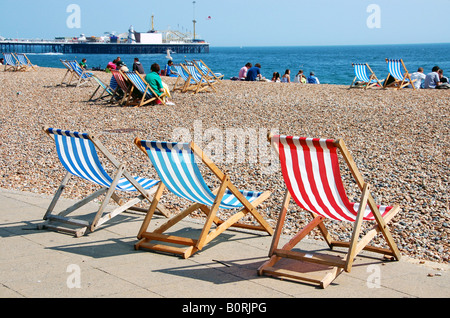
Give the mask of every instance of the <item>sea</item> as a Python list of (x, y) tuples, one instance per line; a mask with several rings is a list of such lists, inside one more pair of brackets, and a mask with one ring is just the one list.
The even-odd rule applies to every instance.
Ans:
[[(283, 75), (287, 69), (291, 71), (291, 80), (299, 70), (303, 70), (306, 75), (313, 71), (322, 84), (350, 85), (355, 76), (352, 63), (368, 63), (380, 81), (385, 79), (388, 74), (386, 59), (403, 59), (407, 70), (411, 73), (417, 71), (418, 67), (423, 67), (425, 75), (436, 65), (444, 70), (444, 76), (450, 77), (450, 43), (443, 44), (374, 45), (342, 46), (316, 46), (252, 47), (218, 47), (210, 46), (210, 52), (194, 54), (171, 53), (174, 63), (181, 63), (195, 59), (200, 59), (214, 71), (224, 74), (224, 79), (229, 79), (238, 75), (239, 69), (248, 62), (261, 64), (261, 74), (270, 80), (274, 71)], [(45, 67), (65, 68), (59, 59), (75, 59), (80, 62), (83, 57), (87, 59), (88, 68), (96, 68), (105, 69), (107, 63), (114, 60), (118, 55), (106, 54), (76, 54), (42, 53), (44, 54), (27, 54), (32, 63)], [(145, 55), (121, 55), (121, 59), (131, 68), (135, 57), (139, 58), (145, 69), (149, 71), (152, 63), (159, 63), (162, 69), (168, 60), (165, 54), (147, 54)]]

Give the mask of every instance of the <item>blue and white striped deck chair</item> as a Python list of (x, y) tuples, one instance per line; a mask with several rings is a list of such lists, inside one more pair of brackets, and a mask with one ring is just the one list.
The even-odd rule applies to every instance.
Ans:
[(175, 69), (178, 75), (177, 79), (174, 84), (172, 91), (174, 92), (176, 91), (185, 92), (195, 90), (198, 85), (198, 84), (187, 71), (183, 68), (181, 64), (174, 64), (172, 65)]
[[(143, 79), (139, 73), (135, 72), (123, 72), (124, 76), (129, 80), (132, 85), (128, 96), (127, 105), (134, 105), (137, 107), (143, 106), (149, 103), (158, 99), (161, 103), (165, 105), (164, 98), (166, 96), (165, 92), (158, 96), (148, 83)], [(133, 92), (137, 89), (142, 97), (135, 102), (129, 102), (130, 98), (133, 97)]]
[[(142, 248), (180, 255), (186, 259), (202, 248), (231, 226), (267, 232), (272, 235), (274, 231), (255, 208), (270, 196), (271, 191), (259, 192), (238, 190), (230, 180), (229, 176), (225, 174), (212, 162), (200, 148), (193, 143), (177, 143), (150, 141), (143, 140), (136, 138), (135, 143), (150, 159), (161, 181), (155, 194), (152, 205), (156, 206), (165, 188), (177, 196), (193, 202), (189, 207), (174, 216), (165, 223), (149, 233), (148, 229), (153, 211), (151, 207), (143, 222), (138, 234), (139, 242), (134, 245), (136, 249)], [(163, 233), (168, 229), (199, 209), (208, 216), (198, 239), (187, 238)], [(197, 161), (202, 162), (220, 181), (220, 186), (213, 192), (207, 185), (200, 171)], [(239, 210), (224, 221), (217, 216), (218, 208), (230, 210), (234, 209)], [(247, 213), (251, 214), (259, 225), (238, 223)], [(153, 241), (165, 242), (171, 244), (181, 245), (184, 247), (176, 247), (172, 245), (150, 243)], [(212, 223), (217, 225), (216, 229), (211, 230)]]
[(16, 56), (19, 63), (24, 69), (25, 70), (29, 70), (27, 69), (31, 68), (34, 70), (36, 70), (35, 65), (33, 65), (26, 55), (27, 54), (21, 53), (16, 53)]
[(11, 71), (16, 71), (20, 70), (20, 66), (18, 61), (16, 57), (15, 57), (13, 53), (3, 53), (4, 59), (4, 71), (13, 70)]
[[(97, 76), (93, 75), (92, 78), (97, 82), (98, 86), (91, 96), (89, 100), (90, 101), (95, 101), (109, 97), (112, 97), (114, 94), (114, 89), (110, 87), (110, 86), (106, 84), (100, 79)], [(99, 90), (101, 90), (101, 94), (97, 97), (94, 100), (94, 97)]]
[[(354, 66), (355, 77), (353, 81), (350, 86), (350, 88), (365, 88), (363, 89), (371, 88), (375, 86), (382, 87), (382, 85), (370, 67), (367, 63), (361, 64), (363, 63), (352, 63), (353, 68)], [(370, 77), (367, 73), (367, 70), (369, 70), (371, 74)]]
[[(59, 160), (67, 171), (51, 203), (44, 216), (45, 223), (41, 227), (73, 234), (78, 237), (84, 235), (87, 229), (92, 232), (98, 227), (126, 210), (146, 210), (134, 206), (146, 199), (151, 202), (151, 197), (156, 190), (159, 181), (140, 177), (132, 177), (125, 168), (100, 142), (97, 138), (89, 134), (45, 127), (44, 131), (54, 140)], [(72, 175), (81, 178), (101, 187), (101, 188), (70, 207), (57, 214), (52, 214), (57, 202)], [(103, 194), (104, 198), (94, 217), (90, 220), (86, 220), (89, 216), (67, 217), (72, 213)], [(112, 178), (103, 167), (99, 157), (97, 151), (106, 157), (112, 168), (107, 170), (114, 170)], [(111, 198), (120, 206), (109, 212), (105, 212)], [(128, 197), (134, 193), (134, 197), (125, 202), (116, 192), (128, 192)], [(167, 216), (167, 211), (158, 206), (159, 212)], [(79, 228), (67, 227), (68, 224)], [(61, 227), (60, 223), (66, 225)]]
[(66, 61), (73, 71), (73, 75), (77, 80), (76, 88), (77, 87), (78, 87), (88, 83), (91, 84), (91, 79), (93, 75), (92, 73), (82, 69), (79, 64), (76, 60), (72, 60), (74, 61)]
[(214, 79), (219, 80), (223, 79), (224, 75), (224, 74), (218, 72), (214, 72), (201, 60), (195, 60), (194, 58), (193, 62), (196, 64), (203, 74)]
[[(398, 90), (408, 86), (415, 81), (411, 80), (410, 74), (406, 68), (404, 63), (402, 59), (397, 60), (395, 59), (386, 59), (388, 66), (389, 73), (384, 83), (384, 88), (389, 87), (394, 87)], [(392, 82), (388, 81), (391, 76), (395, 79)], [(415, 86), (411, 85), (414, 90), (415, 90)]]
[(204, 75), (198, 68), (195, 64), (191, 63), (187, 63), (181, 66), (185, 68), (185, 69), (192, 77), (197, 84), (194, 93), (195, 94), (199, 92), (204, 91), (210, 88), (216, 92), (216, 90), (214, 86), (218, 81), (214, 79), (212, 79)]

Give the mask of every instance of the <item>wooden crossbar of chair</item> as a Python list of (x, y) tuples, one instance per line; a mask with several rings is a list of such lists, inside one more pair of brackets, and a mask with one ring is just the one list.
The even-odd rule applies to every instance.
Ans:
[[(325, 216), (318, 214), (311, 210), (308, 211), (313, 220), (301, 230), (282, 247), (278, 247), (280, 238), (291, 198), (291, 192), (286, 189), (272, 243), (269, 252), (269, 259), (258, 270), (258, 275), (264, 275), (287, 278), (295, 281), (306, 282), (319, 285), (323, 288), (327, 287), (342, 271), (350, 272), (356, 255), (364, 250), (381, 254), (399, 260), (401, 256), (399, 251), (389, 230), (387, 224), (400, 210), (399, 206), (390, 207), (384, 210), (384, 215), (381, 214), (380, 210), (370, 192), (370, 185), (365, 182), (343, 140), (332, 141), (343, 157), (359, 188), (362, 192), (358, 209), (354, 220), (352, 236), (349, 242), (333, 240), (324, 223)], [(330, 248), (339, 247), (347, 248), (347, 255), (343, 258), (309, 251), (305, 252), (292, 251), (294, 247), (313, 230), (317, 228)], [(331, 270), (324, 275), (318, 276), (314, 273), (289, 270), (274, 266), (284, 258), (293, 259), (299, 261), (331, 266)], [(366, 208), (368, 204), (373, 217), (374, 225), (360, 240), (361, 227), (363, 220), (367, 214)], [(389, 248), (382, 248), (368, 245), (378, 233), (382, 234)], [(278, 144), (279, 136), (268, 135), (268, 139), (279, 154)]]
[[(40, 225), (39, 228), (45, 228), (65, 233), (72, 234), (78, 238), (88, 232), (93, 232), (102, 225), (123, 212), (132, 210), (145, 212), (149, 209), (135, 206), (145, 200), (152, 202), (152, 196), (156, 191), (159, 181), (131, 176), (123, 163), (119, 162), (102, 144), (95, 136), (85, 133), (65, 131), (47, 127), (43, 127), (44, 132), (55, 140), (58, 156), (66, 171), (65, 175), (52, 200), (43, 218), (46, 222)], [(73, 176), (80, 177), (102, 187), (57, 214), (52, 213), (63, 191), (67, 186), (69, 181)], [(87, 216), (83, 219), (78, 216), (68, 216), (100, 196), (105, 196), (95, 216)], [(110, 183), (101, 181), (110, 176), (103, 169), (95, 151), (103, 154), (115, 169), (113, 177), (110, 177)], [(87, 140), (92, 144), (94, 148), (73, 140), (72, 145), (64, 144), (65, 137)], [(74, 150), (72, 154), (66, 154), (65, 147), (75, 147), (79, 149), (83, 148), (83, 157), (88, 159), (82, 159)], [(106, 213), (106, 209), (111, 199), (119, 206), (112, 211)], [(169, 213), (163, 206), (157, 205), (157, 213), (168, 217)], [(135, 194), (133, 198), (126, 199), (119, 196), (118, 192), (126, 192)], [(69, 227), (66, 225), (74, 225), (78, 228)], [(62, 138), (57, 143), (56, 138)], [(85, 164), (83, 160), (90, 160)]]
[[(257, 210), (256, 207), (269, 197), (272, 192), (268, 191), (258, 193), (258, 197), (253, 197), (251, 203), (244, 194), (235, 187), (231, 181), (229, 176), (223, 173), (206, 155), (198, 146), (192, 142), (184, 145), (189, 148), (185, 150), (194, 156), (200, 159), (220, 181), (220, 186), (211, 193), (215, 196), (214, 201), (211, 205), (204, 204), (200, 201), (190, 200), (194, 203), (182, 211), (172, 217), (163, 224), (150, 232), (148, 228), (155, 208), (160, 199), (165, 188), (170, 190), (170, 186), (165, 185), (165, 177), (156, 169), (160, 177), (163, 177), (154, 196), (152, 204), (142, 224), (137, 236), (139, 240), (135, 245), (136, 249), (146, 248), (146, 249), (178, 255), (184, 258), (188, 258), (196, 252), (202, 249), (215, 238), (226, 230), (231, 227), (245, 228), (257, 231), (262, 231), (272, 235), (274, 231)], [(165, 232), (197, 210), (203, 212), (207, 217), (199, 237), (195, 239), (168, 234)], [(232, 215), (227, 220), (221, 220), (217, 215), (218, 210), (223, 204), (222, 200), (227, 190), (240, 202), (236, 205), (240, 210)], [(153, 143), (136, 138), (135, 143), (151, 160), (155, 168), (159, 165), (149, 153), (148, 143)], [(242, 224), (236, 223), (248, 214), (251, 215), (259, 225)], [(181, 245), (181, 247), (165, 244), (160, 243), (168, 243)], [(212, 230), (213, 224), (217, 226)]]

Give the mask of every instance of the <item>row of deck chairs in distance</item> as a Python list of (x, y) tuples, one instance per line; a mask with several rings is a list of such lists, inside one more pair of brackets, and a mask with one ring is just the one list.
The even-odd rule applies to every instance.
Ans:
[(141, 75), (136, 72), (124, 72), (113, 70), (112, 73), (114, 88), (111, 87), (111, 80), (109, 84), (104, 83), (99, 77), (95, 76), (92, 72), (82, 69), (76, 60), (60, 60), (67, 70), (62, 80), (60, 85), (74, 85), (78, 87), (88, 84), (91, 85), (93, 80), (97, 87), (88, 100), (95, 102), (109, 97), (111, 103), (116, 102), (120, 105), (125, 106), (143, 106), (155, 100), (159, 100), (164, 104), (165, 93), (158, 96), (150, 86), (145, 81)]
[(215, 86), (223, 79), (224, 75), (220, 73), (214, 72), (201, 60), (194, 60), (181, 63), (173, 64), (174, 71), (178, 76), (172, 90), (173, 92), (179, 91), (183, 93), (188, 92), (192, 92), (193, 95), (203, 91), (212, 91), (217, 92), (217, 91)]
[(410, 74), (407, 69), (402, 59), (386, 59), (387, 64), (389, 73), (386, 79), (383, 83), (378, 79), (373, 71), (367, 63), (351, 63), (354, 68), (355, 75), (354, 79), (349, 88), (365, 88), (363, 89), (379, 87), (380, 88), (384, 88), (393, 87), (398, 90), (411, 85), (414, 91), (417, 88), (413, 85), (416, 80), (412, 80)]
[[(251, 229), (250, 234), (261, 232), (273, 236), (268, 260), (259, 267), (258, 274), (285, 278), (291, 280), (315, 284), (325, 288), (343, 271), (350, 272), (355, 257), (363, 250), (379, 253), (399, 261), (401, 255), (386, 224), (399, 212), (399, 206), (380, 206), (375, 203), (369, 184), (365, 182), (343, 140), (335, 140), (276, 135), (269, 135), (268, 140), (278, 154), (283, 178), (286, 187), (275, 232), (261, 214), (258, 207), (272, 195), (270, 191), (239, 190), (234, 184), (231, 176), (221, 171), (194, 142), (184, 143), (143, 140), (137, 137), (134, 141), (137, 153), (141, 151), (155, 170), (159, 180), (130, 175), (126, 166), (112, 155), (97, 137), (89, 134), (44, 127), (44, 131), (55, 142), (57, 155), (66, 173), (44, 216), (44, 222), (38, 227), (71, 234), (78, 237), (95, 230), (114, 217), (130, 209), (137, 209), (144, 212), (145, 216), (137, 234), (135, 249), (144, 249), (187, 258), (201, 250), (224, 231), (231, 227)], [(98, 185), (100, 189), (68, 208), (58, 213), (54, 211), (58, 200), (72, 177), (81, 178)], [(291, 197), (300, 208), (311, 214), (312, 221), (302, 229), (284, 246), (278, 247)], [(330, 248), (347, 248), (347, 254), (335, 254), (313, 251), (301, 252), (293, 248), (316, 227), (322, 235)], [(195, 211), (200, 211), (206, 215), (201, 234), (194, 239), (187, 228), (174, 232), (173, 227)], [(361, 192), (360, 202), (356, 203), (350, 202), (346, 194), (341, 175), (339, 162), (346, 163)], [(350, 241), (333, 240), (331, 233), (327, 231), (325, 220), (352, 224), (353, 231)], [(173, 215), (160, 203), (166, 189), (172, 194), (190, 202), (185, 209)], [(297, 270), (283, 268), (278, 260), (289, 259), (300, 265), (304, 262), (327, 267), (326, 273), (318, 278), (316, 267), (312, 272), (302, 267)], [(94, 216), (84, 215), (73, 215), (79, 208), (103, 194), (104, 198)], [(210, 175), (217, 178), (219, 185), (214, 191), (204, 179), (200, 168), (206, 168)], [(389, 247), (370, 246), (370, 242), (380, 232)], [(373, 228), (366, 228), (363, 238), (359, 239), (363, 221), (373, 222)], [(219, 209), (224, 209), (236, 212), (224, 220), (220, 219)], [(107, 207), (111, 198), (119, 205), (111, 212), (107, 212)], [(253, 218), (254, 224), (238, 222), (247, 215)], [(147, 207), (134, 208), (139, 203), (144, 203)], [(109, 162), (106, 169), (100, 158)], [(152, 219), (156, 226), (149, 230)], [(127, 201), (122, 196), (128, 192)]]
[(36, 66), (30, 61), (26, 54), (22, 53), (3, 53), (4, 59), (4, 71), (27, 71), (31, 69), (36, 70)]

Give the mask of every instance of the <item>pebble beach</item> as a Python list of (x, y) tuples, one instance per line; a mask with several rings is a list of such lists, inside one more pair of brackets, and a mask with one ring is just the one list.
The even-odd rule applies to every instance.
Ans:
[[(216, 86), (218, 92), (203, 92), (196, 94), (173, 92), (171, 100), (175, 106), (153, 105), (141, 107), (122, 107), (102, 101), (92, 102), (88, 100), (98, 85), (76, 87), (60, 85), (66, 69), (40, 67), (26, 72), (5, 72), (0, 67), (0, 188), (53, 196), (66, 172), (58, 159), (53, 141), (41, 130), (45, 126), (89, 133), (98, 137), (118, 160), (125, 163), (131, 174), (151, 178), (158, 178), (148, 159), (133, 143), (135, 137), (152, 140), (181, 141), (197, 140), (203, 148), (212, 149), (211, 156), (218, 167), (229, 173), (231, 180), (238, 188), (252, 190), (270, 190), (273, 194), (260, 207), (260, 213), (275, 228), (285, 189), (284, 182), (275, 160), (269, 156), (270, 146), (265, 137), (269, 131), (290, 135), (344, 140), (366, 182), (372, 184), (372, 194), (378, 204), (400, 205), (401, 210), (388, 225), (402, 254), (418, 259), (449, 263), (449, 238), (450, 226), (449, 203), (450, 163), (449, 156), (450, 148), (449, 129), (450, 90), (414, 90), (353, 89), (340, 85), (311, 85), (295, 83), (239, 82), (224, 80)], [(284, 235), (294, 234), (311, 220), (310, 215), (291, 202)], [(251, 147), (246, 148), (243, 156), (234, 152), (238, 146), (230, 142), (230, 138), (242, 131), (249, 136), (257, 134), (258, 152)], [(77, 180), (77, 184), (70, 183), (63, 193), (63, 197), (77, 199), (85, 196), (98, 188), (90, 183)], [(326, 220), (333, 238), (348, 240), (352, 229), (351, 224)], [(342, 173), (348, 196), (352, 201), (358, 201), (360, 193), (343, 164)], [(161, 202), (174, 214), (188, 203), (166, 192)], [(209, 171), (203, 170), (206, 181), (213, 187), (217, 182)], [(100, 71), (93, 73), (108, 84), (111, 75)], [(162, 77), (171, 89), (176, 78)], [(384, 245), (384, 239), (377, 237), (374, 244)], [(317, 232), (308, 237), (319, 240), (322, 236)], [(244, 142), (247, 146), (254, 144), (247, 138)]]

